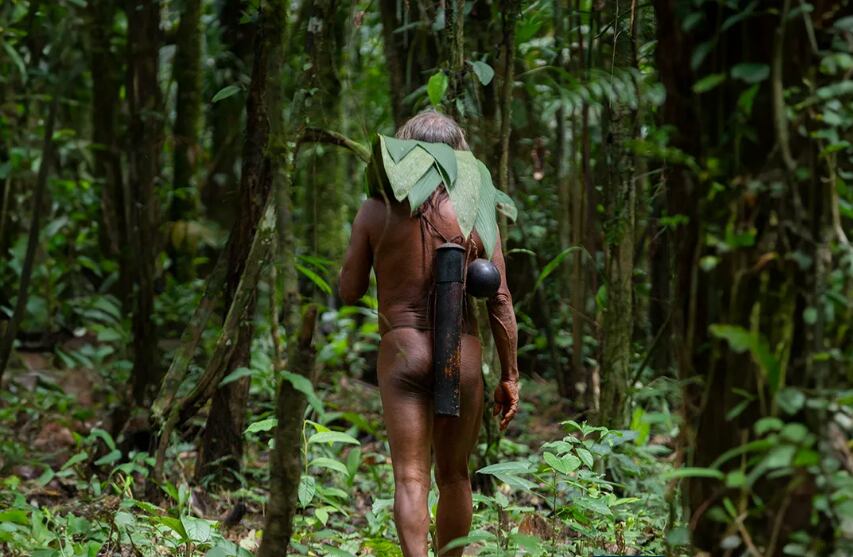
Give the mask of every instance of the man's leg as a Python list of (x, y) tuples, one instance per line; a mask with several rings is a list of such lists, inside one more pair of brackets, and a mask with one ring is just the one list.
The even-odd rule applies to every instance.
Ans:
[(385, 423), (388, 432), (395, 483), (394, 517), (404, 557), (427, 557), (429, 523), (428, 496), (430, 481), (430, 455), (432, 432), (432, 400), (428, 383), (431, 371), (431, 335), (412, 329), (398, 329), (386, 333), (382, 338), (378, 363), (379, 381)]
[[(472, 516), (472, 498), (468, 464), (469, 457), (478, 437), (483, 409), (483, 382), (481, 372), (481, 350), (479, 341), (475, 336), (463, 335), (460, 392), (461, 405), (459, 417), (434, 416), (433, 442), (436, 460), (435, 474), (439, 490), (439, 498), (437, 516), (437, 547), (442, 548), (451, 541), (469, 533)], [(445, 553), (440, 553), (441, 557), (452, 557), (461, 556), (464, 548), (460, 547)]]

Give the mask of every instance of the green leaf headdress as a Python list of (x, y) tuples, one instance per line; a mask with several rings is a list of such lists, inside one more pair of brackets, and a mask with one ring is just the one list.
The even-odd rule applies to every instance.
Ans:
[(466, 239), (474, 229), (483, 241), (487, 255), (491, 259), (497, 239), (496, 209), (513, 221), (517, 218), (517, 207), (508, 195), (494, 187), (488, 168), (469, 151), (453, 150), (448, 144), (398, 139), (379, 134), (372, 148), (372, 156), (367, 169), (367, 179), (369, 194), (375, 194), (383, 190), (391, 192), (397, 201), (408, 199), (413, 215), (441, 184), (445, 185), (457, 216), (461, 231)]

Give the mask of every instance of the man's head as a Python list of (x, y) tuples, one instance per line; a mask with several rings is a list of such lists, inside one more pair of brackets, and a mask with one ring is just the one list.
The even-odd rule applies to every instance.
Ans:
[(398, 129), (395, 135), (398, 139), (409, 139), (435, 143), (446, 143), (456, 150), (470, 150), (465, 138), (464, 130), (451, 117), (430, 109), (421, 112), (411, 118), (402, 126)]

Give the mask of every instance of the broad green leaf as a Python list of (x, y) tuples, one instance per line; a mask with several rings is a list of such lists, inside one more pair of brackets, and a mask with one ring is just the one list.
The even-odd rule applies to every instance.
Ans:
[(380, 136), (382, 144), (382, 162), (390, 185), (397, 201), (401, 201), (407, 196), (414, 185), (432, 166), (434, 159), (423, 149), (419, 147), (413, 149), (398, 164), (393, 161), (386, 148), (384, 138)]
[(780, 445), (771, 449), (767, 455), (765, 461), (766, 466), (771, 469), (787, 467), (792, 463), (796, 451), (796, 447), (789, 445)]
[(722, 83), (726, 78), (725, 73), (716, 73), (706, 76), (693, 84), (693, 90), (695, 93), (700, 94), (709, 91)]
[(420, 207), (432, 194), (442, 182), (442, 177), (434, 164), (420, 179), (412, 188), (408, 195), (408, 198), (412, 214), (416, 213)]
[(186, 532), (187, 538), (197, 544), (204, 543), (210, 539), (212, 530), (210, 521), (190, 516), (182, 516), (180, 520)]
[(470, 151), (456, 151), (458, 170), (457, 180), (449, 191), (449, 196), (457, 217), (458, 222), (463, 235), (467, 239), (474, 225), (479, 201), (481, 178), (477, 160)]
[(406, 139), (399, 139), (394, 137), (381, 135), (382, 143), (395, 163), (399, 163), (414, 147), (418, 146), (422, 142)]
[(767, 64), (755, 63), (741, 63), (731, 67), (731, 77), (737, 79), (744, 81), (747, 83), (752, 84), (763, 81), (769, 77), (770, 72), (770, 68)]
[(496, 209), (510, 220), (514, 222), (517, 219), (518, 211), (514, 201), (504, 192), (496, 188)]
[(315, 517), (325, 526), (327, 523), (329, 516), (328, 511), (324, 508), (318, 508), (314, 510)]
[(0, 511), (0, 523), (13, 523), (21, 525), (29, 525), (30, 523), (28, 512), (24, 510), (16, 509), (12, 509), (4, 511)]
[(471, 65), (473, 70), (481, 84), (485, 86), (491, 82), (495, 73), (494, 69), (487, 63), (479, 61), (469, 61), (468, 63)]
[(321, 401), (314, 391), (313, 386), (310, 380), (303, 376), (289, 372), (282, 372), (282, 378), (290, 383), (294, 388), (296, 390), (304, 394), (308, 402), (317, 413), (322, 416), (325, 412), (323, 405)]
[(544, 459), (547, 464), (560, 473), (567, 475), (578, 469), (581, 463), (580, 459), (573, 455), (566, 455), (562, 457), (558, 457), (550, 452), (545, 452), (543, 456)]
[(347, 476), (351, 475), (346, 465), (339, 461), (326, 457), (319, 457), (310, 462), (309, 466), (317, 467), (339, 472)]
[(588, 468), (592, 468), (594, 464), (594, 459), (590, 451), (584, 448), (576, 447), (576, 453), (581, 460)]
[(211, 103), (216, 103), (220, 101), (230, 97), (236, 94), (241, 90), (240, 86), (235, 84), (231, 84), (221, 89), (216, 93), (212, 99)]
[(485, 166), (481, 161), (477, 161), (481, 174), (479, 201), (477, 211), (474, 227), (484, 245), (487, 258), (491, 259), (498, 240), (498, 234), (495, 207), (496, 191), (490, 179), (486, 180), (482, 179), (483, 171), (488, 175), (488, 171)]
[(309, 438), (308, 443), (340, 443), (360, 445), (359, 441), (353, 437), (343, 432), (330, 431), (328, 432), (319, 432), (314, 434)]
[(600, 499), (595, 499), (590, 497), (582, 496), (573, 501), (574, 504), (584, 509), (606, 516), (611, 516), (612, 512), (606, 502)]
[(715, 337), (726, 340), (732, 350), (738, 353), (742, 353), (753, 348), (756, 340), (752, 332), (742, 327), (734, 325), (718, 324), (712, 324), (709, 328), (709, 332)]
[(184, 540), (188, 539), (187, 533), (181, 520), (177, 518), (169, 516), (153, 516), (151, 518), (152, 522), (161, 524), (169, 528), (179, 535)]
[(308, 506), (313, 499), (316, 493), (316, 483), (314, 478), (310, 476), (304, 475), (300, 478), (300, 482), (298, 488), (298, 499), (300, 504), (303, 508)]
[(457, 163), (456, 152), (448, 145), (444, 143), (440, 143), (418, 142), (418, 144), (432, 156), (435, 161), (437, 170), (441, 173), (442, 177), (448, 186), (452, 186), (455, 182), (457, 178)]
[(477, 473), (482, 474), (488, 474), (492, 475), (499, 474), (513, 474), (526, 473), (530, 471), (530, 465), (528, 462), (520, 461), (514, 461), (508, 462), (499, 463), (487, 466), (478, 470)]
[(805, 425), (798, 423), (790, 423), (785, 425), (781, 432), (782, 437), (793, 443), (802, 443), (808, 435), (808, 430)]
[(780, 430), (785, 424), (779, 418), (773, 417), (765, 417), (757, 421), (753, 427), (756, 435), (761, 436), (768, 432)]
[(323, 548), (323, 554), (335, 557), (356, 557), (354, 554), (349, 552), (326, 544)]
[(246, 428), (245, 433), (251, 433), (269, 431), (274, 429), (277, 425), (277, 418), (271, 417), (252, 423)]
[(448, 87), (448, 80), (447, 76), (443, 71), (439, 71), (431, 76), (427, 85), (427, 91), (430, 102), (434, 107), (439, 105)]
[(800, 391), (792, 387), (787, 387), (776, 393), (775, 400), (780, 409), (789, 414), (793, 414), (799, 411), (804, 404), (806, 399), (804, 394)]

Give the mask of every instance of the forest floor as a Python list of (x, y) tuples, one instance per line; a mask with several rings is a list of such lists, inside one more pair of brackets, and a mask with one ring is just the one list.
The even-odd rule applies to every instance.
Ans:
[[(253, 401), (250, 414), (259, 418), (247, 425), (245, 464), (236, 489), (217, 489), (194, 480), (195, 445), (192, 437), (203, 425), (202, 416), (193, 421), (183, 440), (170, 449), (169, 480), (153, 500), (145, 496), (144, 480), (153, 464), (145, 449), (151, 435), (143, 427), (133, 433), (133, 416), (123, 435), (114, 434), (108, 416), (116, 416), (117, 399), (98, 369), (57, 369), (52, 354), (21, 353), (19, 369), (10, 369), (0, 405), (0, 546), (2, 555), (64, 556), (129, 555), (247, 555), (257, 547), (267, 491), (271, 401)], [(294, 553), (312, 555), (399, 555), (392, 519), (393, 482), (377, 387), (339, 372), (321, 382), (317, 389), (323, 407), (312, 409), (303, 449), (310, 459), (299, 491), (300, 511), (295, 522)], [(486, 475), (473, 474), (476, 487), (474, 531), (466, 554), (514, 555), (513, 548), (526, 554), (557, 555), (580, 553), (577, 542), (586, 536), (589, 546), (632, 555), (631, 545), (656, 548), (663, 543), (664, 510), (658, 493), (648, 490), (654, 500), (644, 519), (612, 520), (617, 507), (639, 501), (643, 494), (606, 501), (611, 508), (601, 508), (604, 480), (581, 475), (584, 497), (573, 497), (580, 507), (610, 516), (609, 525), (578, 522), (572, 527), (570, 505), (556, 504), (567, 492), (555, 479), (550, 492), (548, 475), (524, 480), (525, 471), (511, 468), (495, 470), (496, 484)], [(559, 443), (567, 432), (561, 424), (569, 411), (548, 382), (526, 379), (520, 415), (499, 440), (494, 422), (484, 429), (473, 463), (475, 469), (505, 461), (534, 460), (545, 442)], [(341, 443), (312, 443), (313, 432), (340, 431)], [(645, 462), (640, 478), (654, 467), (667, 467), (671, 452), (662, 450), (659, 458)], [(429, 500), (434, 514), (436, 497), (434, 489)], [(253, 384), (253, 395), (263, 390)]]

